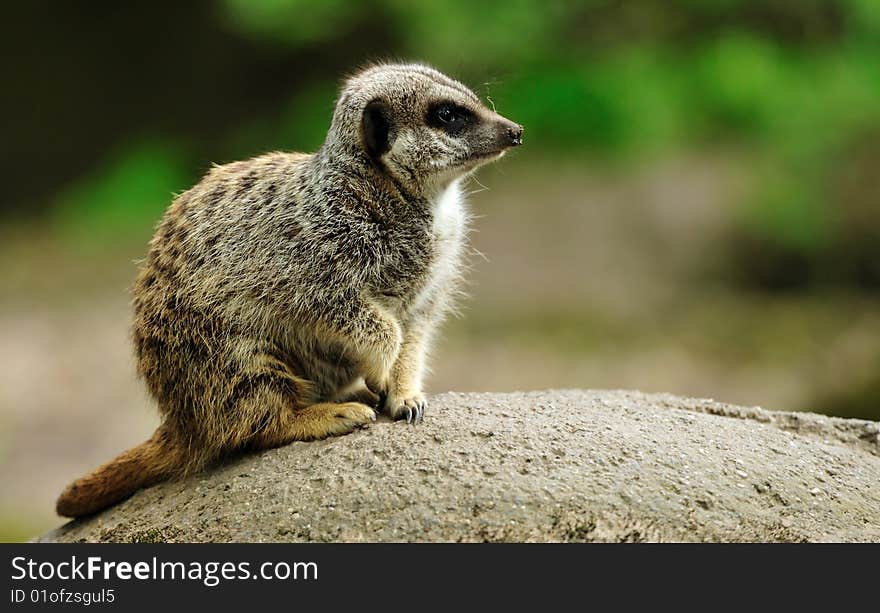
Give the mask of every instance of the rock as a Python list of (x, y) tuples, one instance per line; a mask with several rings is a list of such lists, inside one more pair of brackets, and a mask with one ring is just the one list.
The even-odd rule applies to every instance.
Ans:
[(549, 391), (505, 394), (446, 393), (432, 397), (426, 421), (418, 426), (382, 421), (348, 436), (240, 456), (206, 473), (150, 488), (94, 517), (69, 523), (41, 537), (42, 541), (185, 542), (216, 541), (880, 541), (880, 429), (878, 423), (732, 406), (711, 401), (619, 391)]

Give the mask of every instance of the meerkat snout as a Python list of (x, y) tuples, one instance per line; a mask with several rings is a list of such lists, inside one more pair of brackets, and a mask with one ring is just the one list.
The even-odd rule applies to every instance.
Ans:
[(507, 144), (510, 146), (518, 146), (522, 145), (523, 126), (512, 124), (506, 120), (502, 121), (503, 137), (507, 139)]

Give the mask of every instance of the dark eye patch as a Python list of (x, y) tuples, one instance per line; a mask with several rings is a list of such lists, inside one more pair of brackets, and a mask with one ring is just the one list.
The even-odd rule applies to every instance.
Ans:
[(475, 115), (470, 109), (451, 102), (441, 102), (431, 106), (428, 111), (426, 121), (429, 126), (443, 130), (452, 135), (459, 134), (462, 130), (475, 121)]

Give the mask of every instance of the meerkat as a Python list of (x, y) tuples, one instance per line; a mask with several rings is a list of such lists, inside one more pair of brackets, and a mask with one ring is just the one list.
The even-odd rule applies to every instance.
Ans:
[(379, 64), (350, 76), (341, 90), (325, 142), (315, 154), (274, 153), (213, 168), (197, 185), (176, 197), (159, 223), (133, 289), (133, 337), (139, 373), (158, 406), (162, 422), (150, 439), (69, 485), (57, 500), (57, 513), (71, 518), (93, 514), (156, 482), (191, 474), (235, 451), (264, 449), (348, 433), (375, 420), (377, 408), (396, 420), (418, 423), (425, 417), (426, 401), (422, 390), (426, 353), (436, 327), (451, 308), (461, 273), (467, 221), (461, 179), (522, 143), (522, 127), (487, 108), (469, 88), (430, 67), (416, 64)]

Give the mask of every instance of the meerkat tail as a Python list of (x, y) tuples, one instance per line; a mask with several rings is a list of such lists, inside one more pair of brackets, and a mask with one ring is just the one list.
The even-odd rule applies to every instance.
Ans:
[(56, 511), (59, 515), (67, 517), (80, 517), (94, 514), (131, 496), (138, 490), (162, 481), (181, 471), (183, 464), (183, 459), (178, 449), (171, 443), (164, 429), (161, 425), (149, 440), (123, 453), (116, 458), (70, 484), (61, 494), (56, 503)]

